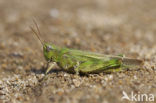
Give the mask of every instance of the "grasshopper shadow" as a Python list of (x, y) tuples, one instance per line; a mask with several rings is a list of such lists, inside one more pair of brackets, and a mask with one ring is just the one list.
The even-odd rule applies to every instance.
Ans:
[[(35, 68), (31, 68), (30, 72), (32, 72), (36, 74), (45, 74), (47, 68), (43, 66), (44, 67), (42, 67), (39, 69)], [(65, 72), (70, 74), (74, 74), (77, 75), (73, 72), (65, 71), (66, 70), (56, 68), (52, 68), (54, 69), (50, 70), (48, 74), (54, 73), (58, 74), (60, 72)], [(84, 76), (87, 77), (89, 76), (89, 74), (80, 72), (79, 76), (84, 77)], [(108, 72), (107, 73), (103, 73), (104, 75), (108, 75), (113, 73)], [(89, 73), (92, 74), (100, 74), (98, 73)]]
[[(41, 67), (40, 69), (35, 68), (31, 68), (31, 70), (30, 71), (36, 74), (45, 74), (46, 70), (46, 68), (45, 67)], [(54, 68), (50, 71), (49, 72), (48, 74), (53, 73), (58, 73), (64, 70)]]
[[(35, 68), (31, 68), (30, 72), (32, 72), (36, 74), (45, 74), (46, 70), (46, 68), (45, 67), (41, 67), (40, 69)], [(50, 70), (48, 74), (55, 73), (59, 74), (57, 73), (61, 72), (65, 72), (71, 74), (75, 74), (75, 73), (67, 71), (66, 71), (62, 69), (52, 68), (54, 69)], [(83, 77), (84, 76), (90, 76), (88, 74), (81, 73), (78, 75)]]

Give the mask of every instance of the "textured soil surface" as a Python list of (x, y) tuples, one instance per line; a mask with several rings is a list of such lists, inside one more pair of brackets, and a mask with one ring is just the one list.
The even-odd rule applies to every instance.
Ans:
[[(120, 99), (123, 95), (123, 91), (127, 93), (129, 97), (133, 91), (136, 94), (151, 94), (156, 96), (156, 1), (154, 0), (130, 0), (0, 0), (0, 102), (13, 103), (131, 103), (132, 101)], [(121, 72), (106, 74), (107, 73), (93, 74), (85, 76), (80, 76), (63, 71), (58, 67), (54, 68), (46, 77), (45, 79), (41, 79), (45, 76), (46, 64), (42, 50), (42, 46), (29, 28), (29, 26), (33, 25), (32, 19), (35, 18), (42, 33), (40, 36), (45, 41), (52, 43), (61, 47), (66, 47), (106, 54), (118, 55), (119, 54), (124, 54), (129, 57), (141, 59), (145, 61), (143, 67), (135, 70), (130, 70)], [(140, 103), (145, 103), (145, 100)]]

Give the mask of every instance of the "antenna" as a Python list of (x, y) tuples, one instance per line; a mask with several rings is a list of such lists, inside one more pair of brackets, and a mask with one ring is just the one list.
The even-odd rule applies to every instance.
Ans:
[[(36, 30), (31, 25), (30, 28), (32, 31), (37, 37), (43, 46), (44, 45), (44, 42), (41, 39), (39, 35), (41, 35), (38, 25), (37, 25), (36, 21), (33, 19), (33, 22), (35, 25), (38, 32), (37, 34)], [(39, 34), (38, 34), (39, 33)]]

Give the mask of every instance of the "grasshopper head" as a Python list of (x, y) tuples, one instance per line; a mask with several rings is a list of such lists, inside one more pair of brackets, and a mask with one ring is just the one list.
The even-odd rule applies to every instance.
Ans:
[(44, 56), (47, 61), (52, 61), (50, 60), (55, 61), (55, 59), (57, 47), (53, 45), (46, 43), (44, 43), (43, 48)]
[(30, 25), (30, 28), (39, 40), (41, 43), (43, 47), (44, 56), (47, 61), (54, 61), (55, 63), (56, 59), (57, 53), (56, 51), (58, 50), (58, 47), (55, 46), (47, 43), (43, 42), (40, 37), (39, 34), (41, 34), (38, 26), (35, 20), (33, 20), (34, 23), (36, 27), (37, 31), (32, 27)]

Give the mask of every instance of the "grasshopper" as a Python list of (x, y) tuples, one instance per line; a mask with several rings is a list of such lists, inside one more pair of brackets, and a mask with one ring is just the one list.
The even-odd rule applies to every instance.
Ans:
[(67, 47), (62, 48), (52, 44), (44, 42), (41, 40), (39, 35), (41, 35), (39, 28), (36, 22), (34, 22), (36, 29), (35, 29), (32, 27), (30, 27), (30, 28), (37, 37), (41, 43), (43, 47), (43, 53), (48, 65), (47, 67), (46, 74), (49, 73), (49, 72), (54, 66), (56, 64), (60, 67), (66, 71), (75, 73), (77, 74), (82, 73), (87, 74), (91, 73), (110, 72), (114, 72), (121, 71), (134, 68), (139, 68), (143, 63), (143, 61), (138, 59), (134, 59), (126, 57), (119, 55), (118, 56), (106, 55), (97, 53), (89, 52), (78, 50), (66, 48)]

